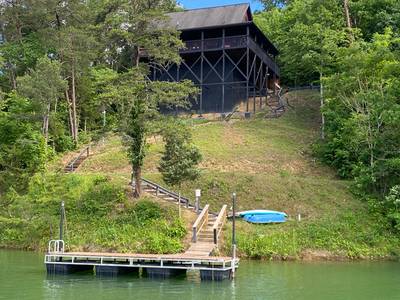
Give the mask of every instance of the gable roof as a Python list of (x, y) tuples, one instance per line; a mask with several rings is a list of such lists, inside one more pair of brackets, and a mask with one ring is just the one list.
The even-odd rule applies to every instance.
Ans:
[(252, 21), (252, 16), (249, 4), (237, 4), (235, 5), (231, 5), (207, 8), (195, 9), (187, 10), (180, 12), (169, 13), (166, 15), (170, 18), (167, 21), (167, 26), (173, 27), (179, 30), (187, 30), (199, 28), (218, 26), (222, 26), (245, 23)]

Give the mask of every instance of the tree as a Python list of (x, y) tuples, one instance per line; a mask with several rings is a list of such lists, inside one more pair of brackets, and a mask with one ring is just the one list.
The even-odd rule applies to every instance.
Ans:
[(191, 142), (191, 134), (187, 127), (178, 121), (170, 121), (170, 125), (163, 130), (163, 138), (165, 142), (165, 149), (162, 156), (159, 168), (158, 168), (162, 175), (164, 182), (170, 185), (181, 187), (181, 185), (184, 181), (195, 180), (199, 175), (200, 170), (196, 167), (201, 160), (201, 155), (199, 151)]
[(120, 130), (123, 135), (128, 154), (131, 164), (133, 177), (132, 179), (135, 183), (135, 196), (139, 197), (141, 193), (141, 169), (143, 165), (146, 154), (147, 146), (147, 139), (152, 133), (153, 128), (152, 124), (160, 118), (159, 106), (161, 105), (168, 107), (187, 107), (189, 104), (189, 99), (197, 94), (198, 90), (191, 81), (175, 82), (153, 82), (146, 80), (147, 68), (144, 66), (132, 68), (129, 72), (119, 74), (116, 78), (110, 75), (110, 71), (104, 72), (110, 80), (103, 88), (102, 92), (99, 96), (103, 102), (112, 102), (117, 106), (120, 122)]
[(360, 29), (364, 38), (368, 41), (370, 41), (375, 33), (379, 33), (383, 34), (386, 28), (391, 27), (395, 33), (400, 30), (400, 2), (397, 0), (349, 0), (349, 8), (351, 12), (351, 18), (353, 22), (353, 25)]
[(286, 6), (280, 9), (275, 9), (256, 15), (255, 21), (266, 34), (276, 45), (280, 52), (278, 59), (281, 66), (282, 72), (281, 76), (284, 83), (292, 85), (297, 85), (308, 84), (314, 81), (321, 81), (321, 74), (327, 74), (328, 69), (335, 65), (330, 62), (334, 57), (334, 52), (337, 47), (348, 43), (347, 39), (345, 22), (343, 16), (343, 6), (341, 0), (329, 0), (325, 1), (313, 0), (293, 0)]
[(327, 128), (327, 140), (323, 147), (323, 156), (325, 161), (338, 168), (339, 174), (345, 177), (355, 177), (357, 184), (358, 190), (382, 197), (389, 191), (392, 186), (400, 184), (400, 151), (400, 80), (400, 54), (398, 50), (400, 41), (389, 28), (384, 34), (376, 34), (372, 43), (361, 41), (354, 42), (350, 47), (339, 49), (337, 56), (337, 64), (341, 66), (341, 71), (326, 78), (327, 96), (327, 104), (324, 110), (328, 117)]
[(52, 109), (56, 113), (58, 100), (62, 95), (67, 85), (66, 81), (61, 78), (61, 64), (57, 61), (51, 61), (48, 57), (43, 57), (38, 60), (35, 70), (30, 70), (25, 76), (17, 78), (18, 86), (18, 92), (27, 98), (31, 99), (35, 108), (42, 116), (43, 122), (41, 130), (46, 142), (48, 141), (49, 129), (49, 123)]
[(261, 2), (263, 5), (265, 10), (271, 10), (275, 8), (282, 8), (289, 4), (292, 1), (288, 0), (261, 0)]
[(36, 125), (33, 103), (27, 99), (13, 92), (0, 101), (0, 190), (12, 187), (19, 189), (23, 189), (29, 178), (36, 172), (43, 170), (49, 154), (45, 140), (43, 136)]

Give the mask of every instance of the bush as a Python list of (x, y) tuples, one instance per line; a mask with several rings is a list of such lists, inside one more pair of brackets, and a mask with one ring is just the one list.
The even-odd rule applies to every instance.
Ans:
[(134, 207), (134, 211), (136, 215), (138, 222), (143, 225), (147, 223), (152, 220), (156, 220), (161, 218), (162, 216), (162, 211), (159, 205), (153, 202), (146, 200), (140, 200)]
[(393, 187), (390, 191), (389, 195), (385, 197), (385, 205), (388, 211), (388, 217), (391, 222), (392, 226), (400, 233), (400, 185), (398, 185)]

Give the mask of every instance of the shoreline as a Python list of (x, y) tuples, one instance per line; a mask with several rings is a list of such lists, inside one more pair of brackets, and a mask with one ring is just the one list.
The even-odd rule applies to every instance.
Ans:
[[(336, 254), (329, 251), (323, 250), (313, 250), (309, 249), (302, 252), (298, 257), (292, 256), (283, 256), (277, 255), (273, 257), (269, 258), (265, 257), (253, 258), (245, 256), (237, 256), (242, 261), (269, 262), (304, 262), (308, 263), (319, 262), (335, 262), (339, 263), (346, 262), (346, 263), (353, 262), (400, 262), (400, 257), (392, 255), (371, 257), (365, 256), (363, 257), (351, 258), (345, 255)], [(44, 249), (31, 249), (18, 247), (2, 246), (0, 250), (11, 251), (17, 251), (35, 253), (42, 254), (46, 253)], [(158, 254), (157, 252), (152, 254)]]

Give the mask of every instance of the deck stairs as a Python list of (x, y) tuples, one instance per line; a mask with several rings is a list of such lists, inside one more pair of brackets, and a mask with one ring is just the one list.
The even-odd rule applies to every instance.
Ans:
[(278, 118), (282, 116), (285, 112), (287, 108), (287, 102), (284, 95), (282, 87), (280, 87), (277, 83), (276, 86), (276, 91), (271, 93), (269, 97), (267, 97), (267, 105), (270, 109), (270, 111), (266, 114), (265, 118)]

